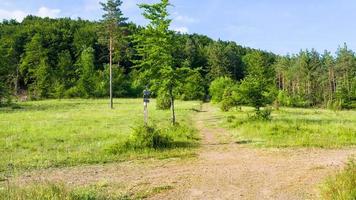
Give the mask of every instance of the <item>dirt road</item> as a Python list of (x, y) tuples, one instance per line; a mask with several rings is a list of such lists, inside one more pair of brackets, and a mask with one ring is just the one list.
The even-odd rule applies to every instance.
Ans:
[(207, 125), (214, 121), (214, 109), (207, 104), (203, 106), (203, 112), (197, 113), (195, 120), (198, 128), (202, 135), (202, 146), (199, 150), (199, 156), (194, 159), (183, 160), (177, 159), (136, 161), (123, 163), (59, 169), (53, 169), (33, 172), (23, 175), (16, 180), (26, 184), (35, 181), (64, 182), (70, 185), (76, 185), (105, 184), (115, 190), (131, 193), (146, 191), (154, 191), (154, 188), (167, 188), (159, 192), (152, 192), (148, 199), (284, 199), (318, 199), (318, 184), (327, 176), (342, 168), (348, 157), (356, 153), (356, 149), (340, 149), (336, 150), (316, 149), (272, 149), (254, 148), (242, 141), (236, 141), (226, 130), (219, 128), (213, 128)]

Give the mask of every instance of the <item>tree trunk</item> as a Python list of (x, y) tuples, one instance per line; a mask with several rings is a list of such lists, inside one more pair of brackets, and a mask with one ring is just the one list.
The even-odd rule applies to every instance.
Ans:
[(19, 68), (17, 65), (16, 70), (16, 76), (14, 82), (14, 95), (17, 96), (18, 94), (18, 84), (19, 80), (18, 82), (19, 78)]
[(110, 59), (109, 63), (110, 61), (109, 65), (110, 71), (110, 108), (113, 109), (113, 98), (112, 83), (112, 49), (113, 51), (112, 46), (112, 38), (110, 35), (109, 48), (109, 55), (110, 53), (109, 58), (110, 56), (109, 60)]
[(174, 102), (173, 89), (171, 88), (169, 92), (170, 96), (171, 106), (171, 111), (172, 117), (171, 115), (172, 119), (172, 125), (175, 125), (176, 123), (175, 108)]

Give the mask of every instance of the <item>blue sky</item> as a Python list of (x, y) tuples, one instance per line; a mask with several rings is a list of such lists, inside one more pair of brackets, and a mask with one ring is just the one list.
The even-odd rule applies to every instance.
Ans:
[[(321, 52), (326, 49), (332, 52), (336, 51), (338, 46), (346, 42), (351, 49), (356, 50), (356, 0), (350, 0), (236, 0), (171, 0), (174, 7), (170, 8), (173, 21), (172, 29), (184, 32), (205, 34), (215, 39), (229, 40), (234, 41), (241, 45), (271, 51), (278, 54), (297, 53), (302, 49), (309, 49), (314, 48)], [(53, 17), (69, 17), (73, 18), (80, 17), (85, 19), (96, 20), (100, 19), (102, 14), (99, 4), (99, 0), (0, 0), (0, 19), (7, 18), (15, 18), (20, 20), (28, 14)], [(123, 0), (124, 4), (122, 8), (125, 15), (132, 21), (139, 24), (145, 24), (145, 20), (140, 15), (141, 11), (136, 7), (138, 3), (148, 3), (157, 2), (157, 0)]]

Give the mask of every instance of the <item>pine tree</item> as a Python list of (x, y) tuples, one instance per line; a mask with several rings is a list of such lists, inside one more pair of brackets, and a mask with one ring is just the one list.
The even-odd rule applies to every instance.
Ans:
[(109, 58), (110, 78), (110, 82), (109, 86), (110, 94), (110, 108), (113, 109), (113, 89), (112, 76), (113, 78), (112, 72), (113, 58), (115, 58), (114, 51), (117, 52), (116, 57), (119, 64), (120, 58), (120, 53), (122, 46), (124, 33), (123, 35), (122, 27), (123, 23), (128, 19), (124, 17), (120, 7), (122, 4), (122, 0), (109, 0), (105, 3), (100, 3), (105, 13), (103, 17), (105, 43), (108, 44), (109, 50)]
[(247, 75), (243, 81), (241, 82), (239, 90), (242, 96), (249, 105), (253, 106), (257, 112), (261, 109), (260, 108), (265, 106), (270, 103), (274, 100), (275, 92), (274, 77), (272, 68), (262, 53), (256, 52), (248, 54), (244, 57), (244, 61), (247, 66)]

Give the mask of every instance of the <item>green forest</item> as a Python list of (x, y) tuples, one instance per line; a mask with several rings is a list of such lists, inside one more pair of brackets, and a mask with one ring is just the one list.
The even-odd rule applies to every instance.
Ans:
[[(125, 4), (120, 0), (104, 0), (95, 8), (104, 15), (95, 21), (78, 18), (53, 18), (28, 15), (21, 22), (9, 19), (0, 22), (0, 199), (66, 199), (70, 200), (107, 199), (313, 199), (356, 199), (356, 53), (344, 43), (334, 52), (311, 49), (302, 49), (297, 53), (284, 55), (240, 45), (238, 41), (226, 41), (195, 33), (191, 34), (174, 31), (174, 7), (169, 0), (158, 0), (154, 3), (134, 5), (146, 21), (143, 25), (130, 19), (122, 9)], [(274, 9), (284, 3), (274, 2)], [(235, 1), (230, 4), (238, 5)], [(78, 8), (84, 7), (79, 3)]]
[[(326, 51), (322, 54), (314, 50), (301, 50), (299, 54), (283, 56), (260, 50), (241, 46), (231, 41), (216, 41), (206, 36), (197, 34), (183, 34), (169, 30), (170, 20), (169, 13), (159, 13), (142, 5), (142, 9), (146, 11), (145, 18), (152, 21), (146, 26), (139, 26), (125, 18), (120, 9), (121, 2), (117, 5), (105, 5), (107, 9), (111, 9), (117, 13), (113, 16), (104, 15), (102, 20), (98, 21), (65, 18), (55, 19), (28, 16), (20, 23), (14, 20), (4, 20), (0, 25), (0, 97), (2, 106), (12, 99), (30, 100), (53, 98), (103, 98), (109, 96), (109, 60), (110, 48), (107, 41), (108, 36), (112, 36), (113, 90), (113, 97), (139, 97), (147, 84), (162, 101), (169, 95), (168, 85), (175, 85), (171, 92), (177, 99), (188, 100), (207, 100), (212, 96), (213, 100), (229, 102), (225, 107), (229, 107), (239, 104), (248, 104), (248, 98), (243, 96), (241, 87), (254, 87), (246, 82), (254, 82), (252, 76), (261, 76), (267, 87), (264, 94), (266, 103), (274, 103), (282, 106), (305, 107), (324, 107), (336, 109), (347, 109), (355, 107), (356, 95), (356, 54), (344, 44), (334, 54)], [(167, 65), (177, 72), (171, 80), (175, 83), (166, 83), (166, 76), (153, 77), (155, 69)], [(217, 93), (208, 92), (213, 81), (220, 82), (215, 84)], [(165, 20), (158, 22), (150, 19), (157, 13)], [(151, 62), (156, 56), (162, 57), (155, 62)], [(232, 84), (225, 84), (224, 80)], [(154, 55), (157, 50), (160, 54)], [(249, 80), (244, 80), (251, 75)]]

